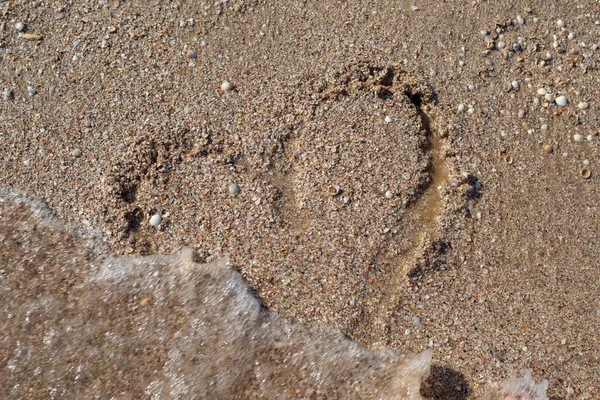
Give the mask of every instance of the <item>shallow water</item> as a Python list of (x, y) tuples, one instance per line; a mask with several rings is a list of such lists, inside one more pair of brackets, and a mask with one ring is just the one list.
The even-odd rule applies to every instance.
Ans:
[[(0, 340), (0, 397), (6, 399), (29, 398), (132, 398), (171, 399), (204, 398), (335, 398), (421, 399), (420, 386), (428, 375), (432, 359), (431, 350), (416, 356), (385, 348), (375, 351), (363, 348), (334, 330), (293, 324), (266, 309), (251, 292), (239, 273), (225, 259), (200, 264), (191, 250), (185, 249), (172, 255), (116, 258), (109, 256), (96, 233), (63, 226), (43, 205), (5, 188), (0, 191), (0, 239), (5, 246), (0, 259), (0, 309), (5, 318), (0, 319), (0, 329), (6, 333)], [(527, 373), (521, 380), (490, 388), (490, 398), (503, 398), (508, 393), (532, 393), (535, 399), (545, 399), (545, 385), (536, 386)]]

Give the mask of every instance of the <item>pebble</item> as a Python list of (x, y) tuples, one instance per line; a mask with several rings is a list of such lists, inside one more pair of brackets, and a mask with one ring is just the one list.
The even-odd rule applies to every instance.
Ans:
[(565, 26), (565, 25), (564, 21), (559, 19), (556, 23), (559, 28), (564, 28)]
[(19, 32), (23, 32), (24, 31), (26, 27), (24, 23), (20, 22), (19, 22), (15, 25), (15, 29)]
[(417, 316), (415, 316), (413, 320), (413, 324), (416, 325), (420, 325), (421, 323), (421, 321), (419, 317)]
[(196, 59), (197, 57), (197, 52), (195, 50), (189, 49), (185, 52), (186, 57), (192, 59)]
[(544, 151), (547, 153), (552, 153), (553, 151), (553, 147), (550, 145), (546, 144), (544, 147)]
[(37, 94), (36, 88), (35, 90), (33, 87), (27, 87), (27, 91), (29, 95), (29, 96), (33, 96)]
[(579, 108), (579, 109), (583, 110), (588, 109), (589, 105), (587, 102), (580, 102), (578, 106)]
[(82, 153), (80, 149), (74, 149), (71, 153), (72, 156), (76, 158), (77, 158), (81, 157)]
[(227, 81), (224, 81), (221, 85), (221, 89), (224, 91), (229, 91), (233, 90), (233, 84)]
[(7, 89), (3, 92), (3, 99), (6, 101), (10, 101), (14, 99), (14, 95), (12, 91), (13, 90)]
[(555, 99), (556, 104), (563, 107), (567, 105), (568, 103), (568, 102), (565, 96), (560, 96)]
[(386, 123), (390, 123), (392, 122), (392, 118), (388, 116), (385, 117), (385, 121)]
[(545, 99), (550, 103), (552, 103), (556, 100), (555, 99), (553, 95), (548, 93), (548, 94), (545, 95)]
[(162, 220), (161, 216), (159, 214), (155, 214), (150, 218), (149, 223), (150, 225), (155, 227), (159, 226)]
[(518, 81), (512, 81), (511, 85), (513, 89), (519, 89), (520, 86)]
[(577, 134), (573, 135), (573, 140), (575, 140), (577, 142), (583, 142), (583, 135), (578, 134), (580, 133), (575, 133)]
[(594, 140), (593, 139), (593, 134), (592, 136), (591, 134), (587, 136), (587, 140), (590, 141)]
[(576, 37), (575, 33), (571, 32), (568, 35), (568, 39), (571, 40), (572, 40)]
[(240, 192), (240, 189), (238, 185), (234, 183), (230, 183), (228, 188), (230, 193), (232, 194), (236, 194)]
[(468, 109), (467, 108), (464, 104), (459, 104), (458, 106), (458, 110), (462, 112), (464, 112)]
[(582, 162), (583, 166), (587, 166), (586, 167), (590, 165), (590, 161), (587, 159), (586, 159)]
[(386, 198), (391, 199), (393, 197), (393, 193), (392, 192), (388, 190), (387, 192), (386, 190), (385, 196)]

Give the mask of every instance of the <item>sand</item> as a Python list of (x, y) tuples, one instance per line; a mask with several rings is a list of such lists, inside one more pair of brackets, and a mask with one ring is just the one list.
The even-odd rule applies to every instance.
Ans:
[[(59, 5), (45, 2), (2, 2), (0, 82), (15, 98), (0, 102), (0, 182), (44, 200), (61, 221), (100, 230), (110, 252), (117, 255), (169, 254), (187, 246), (206, 262), (227, 256), (269, 310), (296, 324), (331, 326), (362, 346), (373, 349), (384, 346), (404, 352), (434, 351), (429, 397), (461, 399), (476, 395), (485, 385), (511, 376), (523, 368), (531, 369), (536, 380), (548, 379), (550, 398), (598, 399), (600, 344), (598, 206), (599, 115), (597, 111), (600, 8), (595, 2), (358, 2), (277, 2), (90, 2)], [(539, 87), (568, 99), (564, 108), (537, 94)], [(26, 34), (40, 35), (40, 40), (25, 40), (14, 27), (22, 21)], [(163, 218), (158, 229), (149, 225), (149, 218), (158, 212)], [(223, 80), (233, 83), (233, 91), (221, 91)], [(583, 167), (592, 171), (589, 180), (580, 176)], [(237, 195), (229, 192), (230, 183), (240, 186)], [(585, 136), (583, 143), (572, 140), (575, 133)], [(197, 52), (197, 58), (188, 58), (188, 48)], [(28, 86), (39, 92), (30, 97)]]

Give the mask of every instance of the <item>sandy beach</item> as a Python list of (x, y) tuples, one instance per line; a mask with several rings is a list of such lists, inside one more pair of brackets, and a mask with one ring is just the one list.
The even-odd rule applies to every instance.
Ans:
[[(111, 393), (115, 398), (519, 398), (493, 385), (531, 370), (532, 382), (547, 381), (549, 399), (600, 399), (600, 5), (595, 1), (0, 1), (0, 298), (6, 315), (27, 315), (39, 292), (57, 300), (37, 323), (69, 326), (52, 317), (54, 311), (66, 321), (77, 312), (62, 314), (65, 309), (81, 310), (82, 320), (110, 332), (116, 317), (131, 321), (116, 328), (127, 347), (128, 326), (156, 324), (155, 337), (132, 336), (130, 343), (145, 349), (141, 369), (123, 353), (123, 361), (95, 365), (82, 386), (62, 386), (52, 399)], [(257, 380), (227, 374), (236, 364), (207, 358), (201, 368), (215, 364), (226, 381), (246, 382), (228, 392), (202, 392), (202, 378), (178, 392), (151, 375), (158, 370), (175, 380), (194, 375), (194, 361), (175, 374), (172, 347), (190, 345), (176, 333), (203, 342), (201, 334), (184, 326), (195, 318), (207, 318), (222, 330), (211, 333), (216, 338), (235, 327), (235, 315), (221, 324), (218, 314), (188, 305), (185, 282), (203, 282), (202, 275), (217, 283), (196, 290), (217, 290), (239, 276), (219, 271), (176, 275), (175, 288), (158, 296), (135, 266), (129, 280), (112, 283), (98, 278), (107, 259), (141, 260), (148, 255), (149, 270), (165, 275), (191, 263), (171, 255), (185, 250), (200, 270), (227, 258), (229, 271), (239, 271), (240, 299), (261, 311), (242, 328), (265, 339), (264, 346), (250, 346), (245, 361), (258, 357), (265, 369), (248, 365)], [(3, 321), (6, 334), (0, 343), (0, 389), (3, 398), (49, 398), (45, 381), (71, 379), (59, 374), (41, 375), (38, 386), (23, 380), (34, 372), (14, 362), (17, 343), (44, 347), (44, 331), (21, 326), (15, 318)], [(318, 365), (323, 387), (309, 382), (303, 365)], [(148, 300), (143, 312), (118, 309), (119, 302)], [(107, 308), (94, 308), (113, 285), (121, 300), (108, 302)], [(67, 366), (76, 361), (53, 353), (56, 342), (41, 353)], [(352, 357), (360, 358), (360, 366), (329, 374)], [(283, 334), (292, 352), (272, 352)], [(182, 318), (165, 322), (171, 304)], [(367, 383), (341, 385), (344, 374)], [(432, 354), (432, 364), (405, 354)], [(296, 361), (291, 355), (303, 348), (308, 357)], [(318, 357), (320, 347), (340, 358)], [(406, 382), (394, 371), (413, 370)], [(108, 346), (89, 338), (90, 348)], [(121, 378), (141, 376), (139, 384)], [(267, 389), (259, 378), (275, 382)]]

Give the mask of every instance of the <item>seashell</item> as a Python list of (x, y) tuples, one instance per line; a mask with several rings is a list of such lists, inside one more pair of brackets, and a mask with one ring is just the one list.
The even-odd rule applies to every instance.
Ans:
[(21, 35), (21, 37), (25, 40), (41, 40), (42, 38), (42, 36), (38, 34), (35, 34), (26, 33)]
[(341, 189), (339, 185), (330, 185), (327, 190), (330, 195), (332, 196), (336, 196), (340, 194), (341, 193)]
[(513, 157), (510, 155), (506, 155), (504, 158), (505, 162), (509, 164), (509, 165), (513, 164)]
[(585, 179), (589, 179), (591, 176), (591, 170), (587, 168), (582, 168), (580, 172), (581, 177), (583, 177)]

